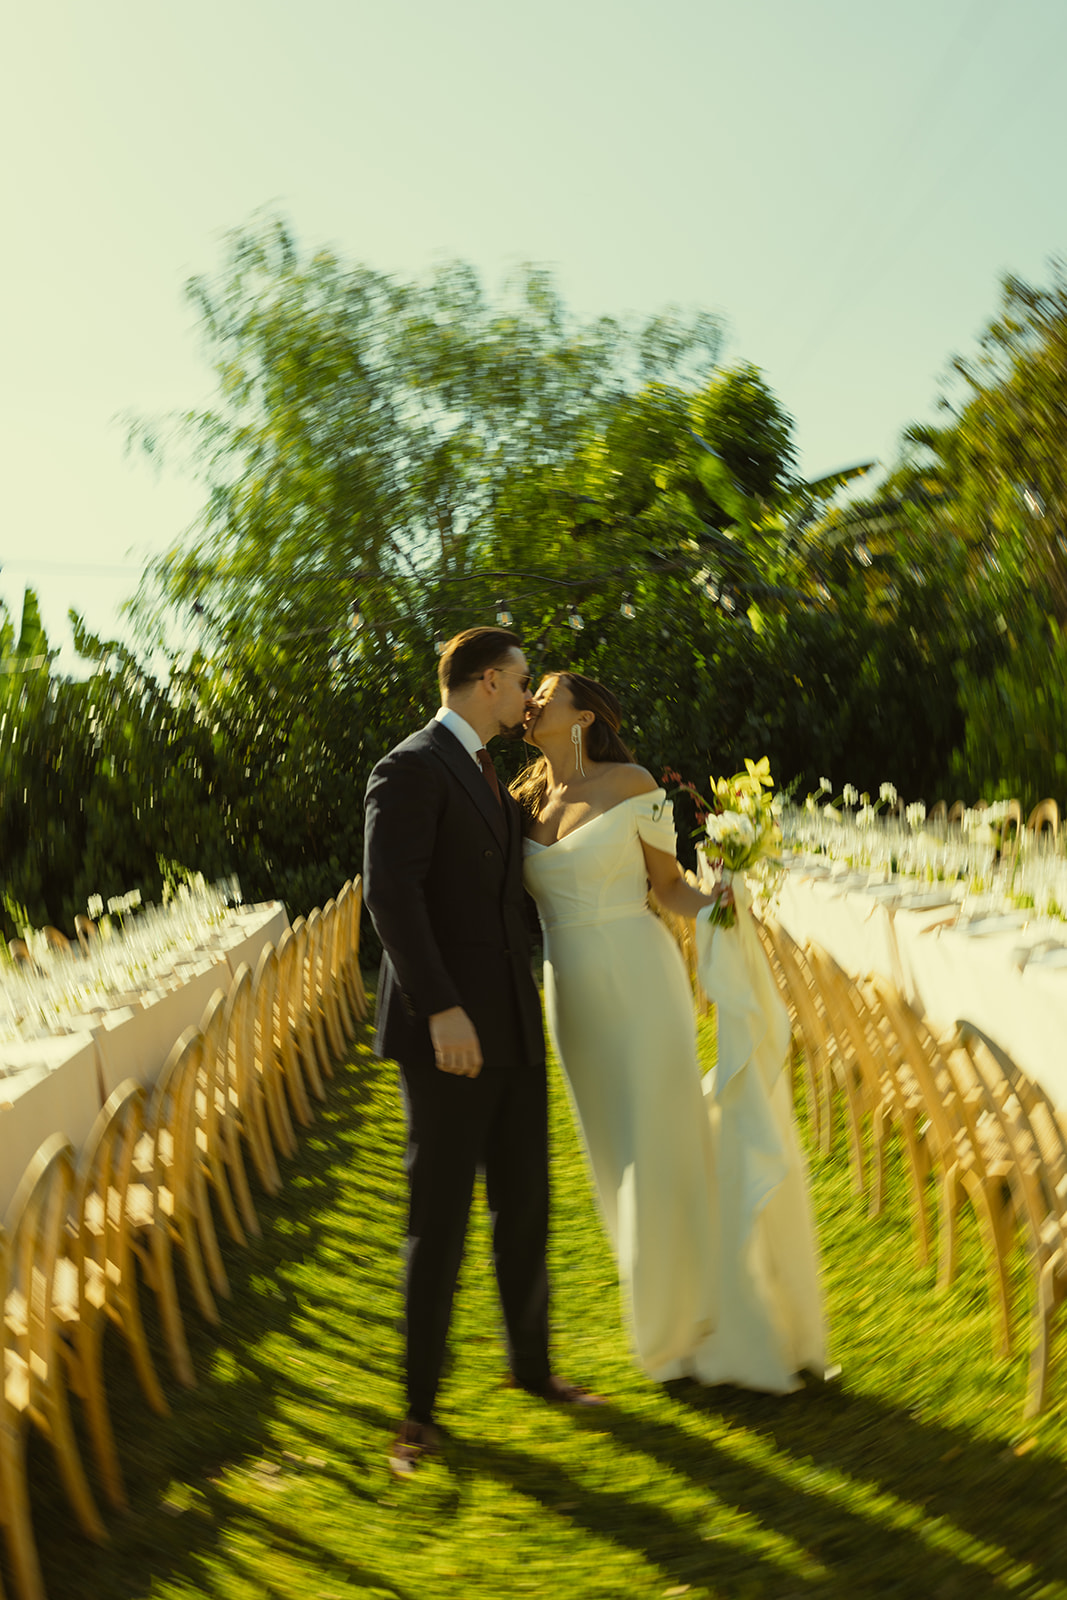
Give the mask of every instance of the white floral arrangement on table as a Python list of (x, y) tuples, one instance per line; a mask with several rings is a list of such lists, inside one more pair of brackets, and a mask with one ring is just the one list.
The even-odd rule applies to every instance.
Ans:
[[(755, 874), (759, 880), (759, 897), (765, 903), (772, 901), (784, 870), (781, 858), (782, 835), (778, 820), (781, 808), (780, 798), (775, 794), (767, 756), (757, 763), (746, 757), (745, 770), (730, 777), (710, 778), (710, 799), (673, 772), (664, 774), (697, 802), (699, 853), (711, 875), (719, 868), (725, 873)], [(710, 919), (715, 926), (731, 927), (737, 919), (733, 906), (719, 904), (711, 908)]]

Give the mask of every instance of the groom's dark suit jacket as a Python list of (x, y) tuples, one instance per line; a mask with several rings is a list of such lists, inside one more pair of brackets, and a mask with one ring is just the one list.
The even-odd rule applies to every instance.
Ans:
[(378, 1051), (408, 1067), (436, 1068), (427, 1023), (429, 1015), (461, 1004), (478, 1032), (487, 1072), (543, 1068), (544, 1044), (540, 1003), (530, 966), (530, 936), (522, 874), (520, 810), (504, 789), (502, 808), (481, 771), (452, 733), (435, 719), (386, 755), (373, 771), (367, 791), (364, 895), (384, 950), (378, 999)]
[[(481, 1167), (493, 1226), (494, 1260), (514, 1376), (537, 1393), (549, 1377), (547, 1246), (549, 1203), (546, 1078), (540, 1001), (530, 968), (530, 945), (522, 877), (520, 812), (505, 790), (499, 803), (481, 770), (451, 732), (435, 720), (387, 754), (372, 773), (366, 796), (365, 896), (384, 950), (378, 1001), (378, 1050), (400, 1063), (408, 1123), (407, 1168), (409, 1191), (406, 1291), (408, 1416), (419, 1423), (432, 1420), (476, 1173)], [(428, 1016), (458, 1005), (466, 1010), (479, 1036), (484, 1067), (474, 1080), (444, 1073), (435, 1066)]]

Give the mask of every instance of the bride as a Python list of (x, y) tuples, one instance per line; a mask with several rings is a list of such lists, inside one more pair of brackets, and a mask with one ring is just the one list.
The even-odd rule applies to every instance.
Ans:
[[(701, 892), (686, 881), (677, 860), (672, 808), (648, 772), (636, 764), (619, 735), (620, 707), (611, 692), (576, 672), (547, 676), (528, 714), (524, 736), (542, 755), (511, 787), (525, 814), (525, 884), (538, 905), (545, 941), (545, 998), (549, 1027), (577, 1109), (640, 1365), (657, 1382), (683, 1377), (788, 1393), (802, 1368), (823, 1372), (825, 1353), (817, 1261), (803, 1161), (794, 1133), (784, 1052), (767, 1092), (751, 1072), (743, 1092), (758, 1109), (730, 1116), (715, 1094), (715, 1073), (702, 1080), (696, 1049), (692, 993), (681, 954), (668, 930), (647, 906), (649, 885), (662, 908), (696, 919), (730, 891)], [(753, 1138), (753, 1160), (744, 1147), (746, 1128)]]

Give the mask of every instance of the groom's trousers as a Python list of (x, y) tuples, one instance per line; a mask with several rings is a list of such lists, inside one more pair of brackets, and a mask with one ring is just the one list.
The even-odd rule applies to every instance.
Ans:
[(461, 1262), (473, 1188), (478, 1168), (483, 1168), (492, 1228), (494, 1262), (513, 1374), (522, 1387), (539, 1390), (549, 1378), (547, 1273), (545, 1261), (548, 1229), (547, 1087), (543, 1068), (486, 1066), (476, 1079), (459, 1077), (425, 1065), (400, 1067), (408, 1124), (406, 1164), (410, 1188), (405, 1291), (408, 1417), (419, 1422), (431, 1421), (445, 1354), (452, 1303)]

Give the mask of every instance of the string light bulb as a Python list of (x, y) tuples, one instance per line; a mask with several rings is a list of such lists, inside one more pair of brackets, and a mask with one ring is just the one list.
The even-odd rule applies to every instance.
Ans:
[(354, 600), (350, 604), (348, 620), (348, 627), (351, 632), (357, 632), (362, 628), (364, 619), (358, 601)]
[(502, 598), (497, 600), (496, 607), (496, 620), (498, 625), (504, 628), (511, 627), (513, 620), (513, 616), (505, 600)]
[(631, 621), (635, 619), (636, 615), (636, 609), (632, 601), (632, 596), (628, 593), (623, 596), (620, 608), (620, 613), (624, 619)]
[(582, 631), (585, 626), (585, 622), (577, 608), (573, 603), (568, 606), (568, 624), (575, 632)]

